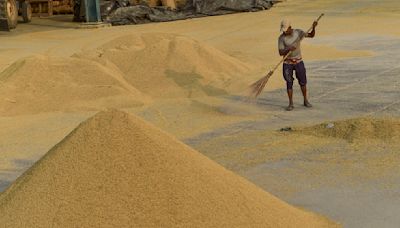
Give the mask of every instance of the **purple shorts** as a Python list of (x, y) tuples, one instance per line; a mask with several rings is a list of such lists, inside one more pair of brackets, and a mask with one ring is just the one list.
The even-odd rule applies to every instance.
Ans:
[(306, 71), (303, 60), (296, 64), (290, 64), (284, 63), (283, 66), (283, 76), (285, 80), (287, 85), (287, 89), (292, 89), (293, 87), (293, 82), (294, 80), (293, 75), (293, 71), (295, 71), (297, 80), (301, 86), (305, 86), (307, 83)]

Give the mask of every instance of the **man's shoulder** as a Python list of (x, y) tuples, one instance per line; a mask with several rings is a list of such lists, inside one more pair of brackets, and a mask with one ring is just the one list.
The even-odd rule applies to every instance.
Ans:
[(299, 34), (304, 34), (305, 32), (301, 29), (294, 29), (294, 33), (295, 32)]
[(285, 36), (284, 35), (282, 32), (278, 38), (278, 40), (283, 40)]

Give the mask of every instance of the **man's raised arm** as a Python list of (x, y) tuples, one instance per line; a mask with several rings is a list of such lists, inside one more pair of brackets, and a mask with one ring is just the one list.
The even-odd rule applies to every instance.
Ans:
[(312, 28), (312, 31), (306, 34), (306, 37), (311, 38), (313, 38), (315, 35), (315, 28), (318, 24), (318, 22), (314, 21)]

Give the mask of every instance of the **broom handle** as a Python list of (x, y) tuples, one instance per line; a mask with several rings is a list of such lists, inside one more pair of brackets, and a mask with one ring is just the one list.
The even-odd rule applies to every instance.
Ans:
[[(273, 69), (273, 70), (270, 71), (273, 72), (284, 62), (284, 61), (292, 52), (291, 50), (290, 52), (285, 55), (280, 61)], [(324, 16), (324, 13), (323, 13), (314, 21), (317, 22)], [(313, 28), (313, 26), (311, 26), (307, 31), (307, 33), (311, 32), (311, 31)], [(301, 37), (299, 41), (300, 41), (306, 36), (302, 36), (304, 37)]]

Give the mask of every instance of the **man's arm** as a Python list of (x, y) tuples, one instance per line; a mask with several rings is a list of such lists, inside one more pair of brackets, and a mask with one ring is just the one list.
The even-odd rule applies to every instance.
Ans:
[(279, 49), (279, 52), (280, 56), (286, 56), (290, 51), (294, 51), (296, 48), (292, 46), (290, 47), (288, 47), (283, 49)]
[(314, 21), (312, 28), (312, 31), (308, 33), (307, 33), (305, 37), (312, 38), (315, 36), (315, 28), (318, 24), (318, 22)]
[(279, 39), (278, 42), (278, 48), (280, 56), (284, 56), (288, 54), (291, 51), (295, 50), (297, 48), (293, 47), (289, 46), (290, 47), (286, 47), (283, 41), (284, 40)]

